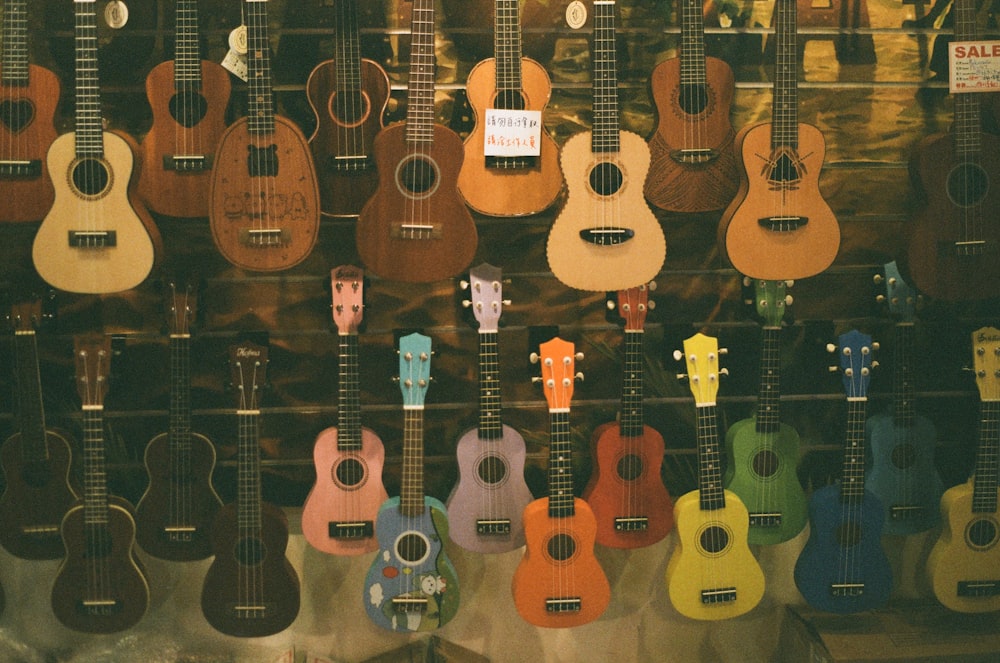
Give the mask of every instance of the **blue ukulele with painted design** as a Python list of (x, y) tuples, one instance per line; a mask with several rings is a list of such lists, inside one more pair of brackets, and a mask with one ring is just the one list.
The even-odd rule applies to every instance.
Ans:
[(448, 537), (447, 509), (438, 499), (423, 495), (423, 440), (424, 400), (430, 378), (431, 339), (415, 332), (399, 340), (400, 385), (404, 403), (403, 459), (401, 495), (387, 500), (380, 508), (375, 527), (379, 549), (365, 580), (364, 602), (369, 617), (379, 626), (396, 631), (429, 631), (444, 625), (457, 613), (459, 602), (459, 590), (457, 574), (442, 545)]

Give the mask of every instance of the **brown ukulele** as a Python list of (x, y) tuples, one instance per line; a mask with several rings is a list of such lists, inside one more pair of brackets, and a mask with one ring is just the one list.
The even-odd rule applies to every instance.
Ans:
[(375, 140), (375, 159), (379, 174), (379, 184), (375, 194), (362, 209), (356, 227), (357, 250), (368, 270), (384, 278), (408, 282), (428, 282), (452, 277), (467, 267), (474, 256), (478, 241), (476, 226), (457, 189), (457, 179), (464, 155), (462, 139), (449, 128), (434, 122), (434, 69), (434, 0), (412, 0), (412, 36), (406, 121), (386, 126)]
[(224, 257), (235, 266), (252, 271), (278, 271), (297, 265), (310, 254), (318, 238), (320, 212), (318, 186), (311, 152), (302, 131), (290, 120), (275, 114), (272, 88), (266, 0), (244, 0), (243, 4), (247, 30), (248, 115), (232, 124), (223, 135), (217, 148), (211, 181), (209, 219), (215, 244)]
[(208, 217), (210, 174), (219, 140), (226, 127), (225, 115), (231, 88), (228, 72), (217, 63), (201, 59), (199, 49), (198, 0), (177, 0), (175, 11), (175, 55), (173, 60), (161, 63), (152, 69), (146, 78), (146, 93), (152, 109), (153, 124), (143, 140), (143, 165), (139, 183), (139, 194), (151, 211), (177, 217)]

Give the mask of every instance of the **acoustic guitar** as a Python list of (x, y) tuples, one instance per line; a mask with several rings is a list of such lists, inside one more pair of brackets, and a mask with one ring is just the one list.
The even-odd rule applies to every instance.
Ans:
[(581, 496), (593, 510), (597, 523), (596, 543), (614, 548), (636, 548), (650, 545), (663, 539), (673, 527), (673, 502), (660, 477), (665, 447), (662, 435), (643, 421), (643, 343), (645, 319), (654, 302), (649, 299), (649, 291), (656, 286), (652, 283), (617, 292), (617, 308), (625, 321), (624, 350), (621, 402), (618, 420), (600, 425), (594, 432), (591, 439), (592, 475)]
[(156, 263), (160, 246), (159, 233), (147, 211), (135, 194), (139, 165), (136, 160), (137, 146), (131, 137), (103, 130), (97, 52), (97, 30), (95, 0), (78, 0), (73, 3), (76, 20), (74, 37), (76, 54), (75, 97), (75, 131), (61, 135), (49, 146), (47, 164), (55, 189), (54, 203), (43, 220), (34, 239), (32, 253), (35, 268), (43, 279), (57, 289), (78, 293), (101, 294), (123, 291), (135, 287), (145, 279)]
[(615, 18), (615, 0), (594, 0), (593, 69), (593, 129), (573, 135), (562, 147), (561, 165), (570, 194), (550, 229), (547, 244), (548, 265), (557, 279), (571, 288), (594, 291), (614, 291), (635, 287), (652, 280), (663, 265), (666, 252), (666, 241), (659, 223), (644, 200), (642, 189), (649, 167), (649, 150), (642, 138), (631, 132), (621, 130), (619, 122)]
[(268, 350), (266, 346), (246, 342), (230, 347), (229, 358), (231, 381), (237, 396), (238, 440), (237, 463), (237, 500), (226, 505), (218, 512), (210, 536), (215, 557), (205, 576), (201, 596), (202, 612), (210, 625), (223, 634), (240, 637), (262, 637), (283, 631), (295, 620), (300, 608), (300, 589), (298, 576), (285, 555), (288, 539), (287, 519), (282, 510), (262, 500), (259, 440), (261, 391), (266, 385)]
[(965, 613), (990, 612), (1000, 610), (1000, 533), (998, 527), (997, 508), (1000, 492), (998, 485), (998, 468), (1000, 464), (1000, 329), (984, 327), (972, 333), (972, 341), (975, 378), (980, 397), (980, 436), (974, 471), (968, 482), (947, 489), (940, 501), (942, 529), (927, 560), (927, 574), (936, 599), (949, 609)]
[(848, 614), (881, 607), (888, 600), (892, 587), (892, 571), (881, 543), (884, 513), (880, 500), (865, 488), (865, 424), (870, 371), (876, 365), (871, 356), (875, 349), (871, 337), (855, 330), (840, 335), (837, 346), (829, 349), (840, 353), (839, 366), (847, 399), (847, 419), (841, 480), (816, 490), (809, 500), (810, 535), (795, 564), (793, 581), (809, 605), (825, 612)]
[(444, 546), (449, 527), (446, 508), (439, 500), (423, 494), (423, 445), (424, 401), (430, 378), (431, 339), (421, 334), (413, 333), (399, 339), (399, 381), (403, 399), (404, 418), (402, 483), (400, 496), (388, 499), (380, 508), (375, 527), (379, 551), (370, 567), (365, 580), (364, 604), (369, 618), (380, 627), (395, 631), (415, 632), (433, 630), (448, 623), (457, 614), (460, 598), (458, 576)]
[(675, 502), (674, 511), (678, 540), (669, 560), (666, 575), (669, 598), (676, 610), (686, 617), (701, 620), (722, 620), (743, 614), (753, 609), (762, 598), (765, 587), (764, 575), (748, 545), (749, 514), (747, 508), (736, 494), (723, 488), (720, 461), (716, 399), (721, 375), (728, 374), (719, 364), (719, 355), (725, 353), (715, 338), (698, 333), (684, 341), (684, 351), (675, 351), (674, 358), (685, 362), (687, 379), (696, 404), (698, 459), (698, 488), (683, 495)]
[(482, 60), (468, 73), (466, 89), (474, 120), (473, 128), (465, 141), (465, 154), (458, 180), (458, 187), (467, 204), (480, 213), (496, 216), (521, 216), (542, 212), (555, 201), (563, 186), (562, 174), (559, 168), (558, 147), (542, 123), (536, 155), (486, 156), (486, 137), (487, 115), (491, 109), (543, 112), (551, 94), (551, 84), (545, 69), (536, 61), (522, 56), (521, 43), (520, 0), (494, 0), (494, 57)]
[(729, 118), (734, 91), (734, 75), (728, 64), (720, 59), (705, 56), (703, 0), (683, 0), (677, 11), (680, 16), (680, 56), (665, 60), (654, 67), (650, 78), (652, 95), (658, 114), (656, 130), (647, 140), (652, 162), (643, 188), (647, 200), (658, 208), (674, 212), (701, 212), (724, 209), (735, 196), (739, 180), (733, 143), (735, 134)]
[(753, 545), (772, 545), (791, 539), (803, 529), (808, 519), (807, 500), (796, 473), (800, 442), (798, 434), (794, 428), (780, 421), (780, 382), (781, 366), (780, 337), (782, 320), (792, 297), (787, 294), (788, 283), (783, 281), (754, 280), (754, 303), (756, 312), (763, 319), (758, 395), (755, 416), (733, 423), (726, 431), (725, 444), (727, 459), (724, 486), (739, 496), (749, 510), (750, 526), (747, 542)]
[(573, 496), (572, 443), (569, 415), (575, 380), (583, 376), (576, 373), (575, 361), (582, 358), (572, 343), (557, 337), (541, 344), (538, 353), (531, 356), (532, 362), (541, 364), (541, 380), (550, 416), (550, 432), (548, 478), (548, 496), (532, 501), (524, 510), (526, 550), (512, 578), (512, 591), (515, 607), (525, 621), (539, 627), (572, 627), (592, 622), (603, 614), (610, 601), (610, 584), (594, 553), (597, 525), (593, 512), (585, 501)]
[(11, 306), (10, 321), (14, 334), (14, 374), (17, 398), (17, 431), (5, 440), (0, 450), (5, 487), (0, 499), (0, 545), (15, 556), (26, 559), (58, 559), (64, 554), (59, 525), (65, 513), (78, 498), (69, 478), (71, 463), (71, 442), (66, 436), (46, 426), (39, 370), (36, 332), (45, 319), (41, 301), (36, 299)]
[(321, 431), (314, 442), (313, 457), (317, 479), (305, 501), (302, 514), (302, 530), (307, 541), (318, 550), (337, 555), (354, 555), (374, 551), (378, 545), (374, 535), (374, 527), (379, 508), (388, 498), (382, 479), (385, 453), (382, 442), (376, 433), (361, 424), (359, 329), (363, 318), (364, 300), (364, 274), (360, 268), (344, 265), (330, 271), (333, 317), (338, 330), (339, 346), (339, 376), (337, 410), (337, 426)]
[(177, 561), (204, 559), (213, 553), (209, 537), (212, 524), (222, 504), (211, 483), (216, 459), (215, 449), (209, 438), (191, 430), (191, 325), (196, 316), (198, 291), (193, 285), (168, 281), (165, 293), (166, 315), (169, 332), (170, 369), (168, 430), (153, 437), (146, 446), (144, 460), (150, 483), (136, 507), (137, 541), (146, 552), (159, 558)]
[(146, 612), (149, 602), (149, 587), (135, 548), (135, 525), (132, 507), (126, 500), (108, 494), (104, 433), (104, 399), (107, 392), (111, 353), (110, 337), (94, 338), (76, 337), (74, 343), (77, 391), (82, 402), (83, 430), (83, 497), (66, 512), (61, 524), (61, 534), (65, 549), (65, 555), (54, 580), (51, 592), (51, 606), (56, 617), (68, 628), (85, 633), (110, 633), (122, 631), (136, 625)]
[(162, 62), (151, 70), (146, 79), (146, 94), (152, 109), (153, 123), (142, 142), (143, 165), (139, 180), (139, 193), (148, 208), (153, 212), (176, 217), (207, 217), (209, 213), (209, 193), (215, 150), (226, 127), (226, 112), (231, 90), (229, 74), (220, 64), (200, 58), (198, 0), (177, 0), (175, 7), (175, 54), (173, 60)]
[(54, 188), (45, 161), (46, 153), (57, 135), (54, 120), (60, 94), (60, 83), (56, 73), (29, 62), (28, 41), (28, 0), (3, 0), (2, 49), (0, 56), (0, 193), (0, 221), (22, 222), (39, 220), (48, 212), (54, 202)]
[(461, 138), (451, 129), (435, 122), (434, 91), (435, 54), (434, 39), (435, 13), (433, 0), (413, 0), (406, 120), (386, 127), (376, 136), (374, 154), (379, 176), (378, 188), (359, 214), (356, 229), (356, 243), (359, 254), (367, 269), (384, 278), (407, 282), (429, 282), (454, 276), (469, 265), (477, 249), (478, 237), (476, 227), (457, 189), (457, 180), (464, 154)]
[(498, 325), (504, 303), (501, 269), (484, 262), (470, 270), (468, 282), (461, 283), (471, 296), (462, 303), (471, 309), (478, 324), (479, 410), (478, 427), (464, 433), (458, 441), (456, 453), (459, 470), (459, 479), (446, 502), (450, 523), (449, 530), (452, 540), (467, 550), (482, 553), (496, 553), (509, 551), (524, 545), (523, 513), (525, 506), (534, 499), (523, 477), (526, 455), (525, 442), (520, 433), (503, 423), (498, 338)]
[(825, 154), (825, 140), (815, 126), (799, 122), (797, 92), (798, 58), (796, 39), (797, 0), (775, 0), (775, 22), (776, 61), (771, 121), (743, 128), (737, 135), (735, 143), (740, 180), (739, 190), (720, 219), (717, 237), (720, 251), (739, 272), (754, 279), (781, 280), (804, 278), (820, 273), (832, 264), (839, 250), (840, 231), (838, 222), (819, 190), (819, 177)]
[(318, 186), (313, 160), (307, 141), (298, 126), (288, 119), (275, 113), (271, 72), (267, 9), (267, 0), (243, 0), (247, 34), (248, 115), (231, 124), (223, 134), (217, 147), (210, 185), (209, 220), (214, 242), (222, 255), (235, 266), (252, 271), (280, 271), (300, 263), (311, 253), (318, 239), (320, 212)]

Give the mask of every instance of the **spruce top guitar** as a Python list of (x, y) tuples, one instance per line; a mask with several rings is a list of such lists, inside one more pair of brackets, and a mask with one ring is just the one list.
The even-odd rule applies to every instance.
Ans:
[(720, 464), (716, 397), (721, 376), (728, 373), (719, 364), (720, 349), (715, 338), (698, 333), (684, 341), (683, 352), (675, 350), (674, 357), (685, 362), (689, 384), (696, 403), (698, 456), (698, 488), (683, 495), (675, 502), (674, 515), (678, 536), (678, 542), (668, 562), (666, 575), (669, 598), (677, 611), (689, 618), (703, 620), (721, 620), (741, 615), (753, 609), (763, 596), (765, 585), (763, 571), (750, 551), (747, 540), (749, 521), (747, 508), (736, 494), (723, 488)]
[(247, 32), (248, 115), (234, 122), (221, 137), (216, 152), (210, 187), (209, 219), (214, 241), (221, 254), (235, 266), (252, 271), (276, 271), (289, 268), (305, 260), (314, 248), (318, 238), (320, 211), (318, 185), (313, 160), (306, 139), (296, 124), (274, 112), (268, 29), (267, 0), (243, 0)]
[(452, 277), (468, 266), (477, 250), (478, 238), (475, 224), (457, 189), (457, 180), (463, 157), (462, 140), (454, 131), (435, 122), (434, 94), (435, 90), (434, 0), (413, 0), (406, 121), (387, 126), (376, 136), (374, 153), (379, 175), (378, 189), (361, 211), (356, 228), (356, 242), (360, 257), (369, 270), (384, 278), (408, 282), (427, 282)]
[(158, 258), (161, 237), (146, 209), (133, 194), (137, 147), (131, 137), (103, 130), (97, 52), (98, 41), (95, 0), (75, 0), (73, 4), (76, 18), (75, 31), (76, 68), (75, 85), (75, 130), (56, 139), (48, 150), (47, 163), (55, 188), (55, 201), (38, 229), (33, 245), (33, 262), (40, 276), (55, 288), (77, 293), (100, 294), (128, 290), (140, 284), (150, 272)]
[(152, 69), (146, 79), (146, 93), (152, 109), (153, 123), (142, 142), (143, 165), (139, 181), (139, 193), (149, 209), (158, 213), (176, 217), (207, 217), (209, 213), (209, 190), (215, 150), (226, 127), (226, 111), (231, 89), (229, 74), (220, 64), (201, 59), (199, 43), (198, 0), (176, 0), (175, 15), (175, 55), (173, 60), (161, 63)]
[(60, 94), (60, 81), (52, 71), (29, 62), (28, 43), (28, 0), (3, 0), (2, 50), (0, 54), (0, 185), (4, 194), (0, 197), (0, 221), (37, 221), (47, 213), (53, 204), (54, 190), (49, 172), (45, 165), (46, 153), (57, 135), (54, 120)]
[(512, 579), (512, 592), (516, 610), (527, 622), (540, 627), (572, 627), (591, 622), (602, 615), (610, 600), (610, 584), (593, 552), (597, 526), (593, 513), (587, 503), (573, 494), (572, 445), (569, 417), (574, 381), (582, 376), (576, 373), (575, 361), (583, 356), (576, 353), (573, 344), (560, 338), (553, 338), (539, 346), (538, 354), (532, 354), (532, 361), (541, 364), (541, 381), (550, 415), (550, 437), (548, 475), (548, 496), (533, 501), (524, 510), (526, 549)]
[(834, 261), (839, 250), (840, 232), (838, 221), (819, 191), (819, 177), (825, 154), (825, 140), (816, 127), (798, 121), (797, 77), (798, 69), (796, 26), (797, 0), (775, 0), (776, 65), (771, 121), (744, 128), (737, 136), (735, 146), (740, 168), (740, 188), (718, 223), (718, 240), (720, 251), (739, 272), (756, 279), (777, 280), (804, 278), (820, 273)]
[(339, 347), (339, 369), (337, 425), (320, 432), (314, 443), (313, 458), (317, 476), (316, 482), (305, 501), (302, 516), (302, 531), (307, 541), (317, 549), (331, 554), (352, 555), (374, 551), (377, 545), (374, 535), (374, 526), (379, 508), (389, 498), (381, 480), (385, 454), (382, 442), (372, 430), (361, 425), (359, 328), (363, 318), (364, 300), (364, 274), (360, 268), (346, 265), (330, 270), (333, 318), (338, 329)]
[(810, 535), (795, 564), (794, 581), (805, 600), (816, 609), (834, 613), (854, 613), (879, 607), (888, 600), (892, 586), (892, 571), (881, 543), (884, 513), (880, 500), (865, 488), (865, 424), (870, 371), (877, 364), (871, 358), (875, 349), (871, 337), (856, 330), (839, 335), (837, 347), (830, 346), (831, 351), (837, 350), (847, 402), (847, 417), (841, 478), (839, 482), (816, 490), (809, 500)]
[(597, 543), (615, 548), (635, 548), (650, 545), (664, 538), (673, 527), (673, 503), (662, 481), (661, 470), (664, 454), (664, 441), (659, 432), (643, 422), (643, 340), (646, 315), (653, 304), (648, 293), (656, 284), (649, 284), (617, 292), (617, 308), (625, 321), (625, 341), (620, 412), (617, 421), (603, 424), (594, 431), (591, 442), (593, 469), (589, 482), (583, 492), (583, 499), (591, 506), (597, 521)]
[(998, 516), (1000, 452), (1000, 329), (985, 327), (973, 332), (972, 341), (975, 378), (980, 398), (980, 438), (973, 474), (966, 483), (951, 487), (944, 494), (941, 501), (942, 530), (930, 553), (927, 563), (927, 572), (935, 597), (950, 610), (967, 613), (1000, 611), (1000, 520)]
[(570, 137), (561, 150), (561, 165), (570, 192), (566, 202), (550, 229), (547, 245), (548, 265), (557, 279), (572, 288), (595, 291), (620, 290), (638, 286), (653, 279), (662, 267), (666, 252), (666, 243), (660, 224), (644, 200), (642, 189), (649, 166), (649, 149), (639, 135), (621, 130), (618, 105), (615, 16), (615, 0), (594, 0), (595, 23), (593, 39), (593, 129)]
[(537, 156), (486, 156), (486, 116), (488, 109), (543, 111), (550, 97), (551, 85), (545, 69), (533, 59), (522, 57), (521, 42), (520, 0), (494, 0), (494, 57), (480, 61), (469, 73), (466, 88), (475, 123), (465, 142), (465, 155), (458, 181), (460, 191), (467, 204), (480, 213), (498, 216), (520, 216), (541, 212), (552, 204), (562, 189), (563, 181), (558, 162), (558, 146), (542, 125)]

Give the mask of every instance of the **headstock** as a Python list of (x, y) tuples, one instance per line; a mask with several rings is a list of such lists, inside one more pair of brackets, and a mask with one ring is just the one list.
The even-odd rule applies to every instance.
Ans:
[(331, 284), (333, 319), (341, 335), (345, 335), (357, 333), (363, 318), (363, 299), (364, 273), (362, 269), (351, 265), (345, 265), (331, 269)]
[(678, 376), (687, 378), (697, 406), (710, 406), (715, 405), (719, 386), (720, 375), (728, 375), (728, 370), (719, 366), (719, 356), (727, 353), (726, 348), (720, 349), (716, 338), (705, 335), (699, 332), (685, 340), (683, 344), (683, 354), (679, 350), (674, 352), (674, 358), (679, 361), (684, 360), (687, 372)]
[(770, 327), (776, 327), (780, 326), (788, 306), (792, 305), (793, 297), (786, 292), (794, 283), (790, 280), (775, 280), (753, 279), (753, 302), (757, 314), (762, 320), (764, 325)]
[(165, 313), (170, 336), (186, 336), (190, 334), (190, 327), (195, 318), (197, 309), (198, 288), (190, 283), (181, 284), (171, 278), (165, 285), (164, 300), (166, 304)]
[(875, 285), (879, 287), (880, 291), (876, 296), (876, 301), (888, 303), (889, 312), (895, 319), (905, 322), (912, 322), (915, 317), (916, 304), (920, 298), (916, 290), (906, 283), (902, 277), (895, 261), (884, 264), (883, 268), (884, 274), (877, 274), (874, 278)]
[(977, 386), (982, 401), (1000, 401), (1000, 330), (993, 327), (985, 327), (973, 332), (972, 337), (974, 352), (974, 367)]
[(432, 351), (432, 343), (429, 337), (419, 333), (413, 333), (399, 338), (399, 381), (404, 403), (404, 409), (422, 409), (430, 380), (430, 367)]
[(10, 321), (12, 328), (15, 333), (26, 333), (36, 331), (41, 324), (43, 317), (43, 313), (41, 300), (36, 299), (11, 305)]
[(583, 378), (583, 373), (575, 373), (575, 360), (583, 360), (583, 354), (575, 352), (574, 343), (556, 337), (539, 345), (539, 354), (532, 353), (531, 358), (532, 363), (541, 363), (541, 377), (533, 380), (542, 382), (545, 396), (550, 411), (564, 411), (569, 409), (574, 389), (574, 380)]
[(108, 390), (108, 379), (110, 371), (111, 345), (111, 337), (103, 336), (79, 336), (74, 338), (75, 373), (78, 394), (84, 409), (98, 408), (103, 407), (105, 397)]
[(260, 392), (266, 385), (266, 376), (268, 360), (268, 347), (246, 341), (229, 347), (229, 357), (231, 382), (237, 393), (237, 410), (247, 412), (260, 410)]
[[(845, 393), (848, 399), (862, 400), (867, 398), (867, 393), (870, 381), (871, 370), (877, 366), (878, 362), (873, 360), (872, 355), (878, 348), (878, 344), (872, 342), (872, 337), (857, 330), (853, 330), (839, 335), (837, 346), (829, 345), (827, 349), (831, 352), (838, 352), (840, 360), (839, 364)], [(839, 369), (835, 366), (831, 366), (831, 372)]]
[(630, 331), (643, 331), (647, 313), (655, 307), (655, 302), (649, 299), (649, 292), (656, 289), (656, 281), (650, 281), (649, 283), (617, 292), (617, 305), (620, 315), (625, 321), (625, 330)]
[(488, 333), (497, 331), (503, 305), (510, 302), (502, 299), (502, 292), (501, 269), (483, 262), (469, 271), (469, 282), (462, 282), (463, 289), (469, 289), (471, 299), (463, 301), (463, 306), (471, 307), (474, 315), (479, 325), (479, 331)]

